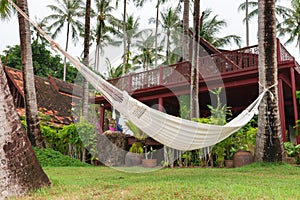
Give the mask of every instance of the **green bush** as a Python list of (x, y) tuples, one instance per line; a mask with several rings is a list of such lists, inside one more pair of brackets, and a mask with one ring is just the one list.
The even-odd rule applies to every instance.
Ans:
[(44, 149), (40, 149), (34, 148), (35, 152), (36, 155), (42, 167), (67, 167), (65, 166), (73, 167), (90, 166), (92, 166), (88, 164), (80, 161), (76, 159), (66, 156), (59, 152), (49, 148)]

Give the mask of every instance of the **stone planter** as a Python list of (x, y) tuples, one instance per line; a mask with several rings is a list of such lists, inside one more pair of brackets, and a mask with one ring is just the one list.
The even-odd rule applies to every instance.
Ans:
[(233, 160), (225, 160), (225, 167), (228, 168), (233, 168)]
[(233, 167), (239, 167), (247, 165), (253, 163), (254, 157), (252, 153), (252, 152), (244, 150), (240, 150), (238, 151), (234, 154), (233, 163)]
[(152, 168), (157, 166), (157, 159), (142, 159), (142, 166), (146, 168)]
[(128, 152), (125, 157), (125, 165), (131, 167), (129, 166), (134, 166), (141, 165), (142, 161), (142, 155), (136, 153), (130, 152)]

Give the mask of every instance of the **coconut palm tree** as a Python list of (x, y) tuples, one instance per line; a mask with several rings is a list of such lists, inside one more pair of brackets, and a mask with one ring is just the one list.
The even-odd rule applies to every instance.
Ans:
[[(146, 72), (149, 68), (149, 67), (154, 65), (155, 61), (155, 54), (160, 51), (161, 51), (163, 47), (164, 46), (160, 45), (157, 50), (155, 47), (155, 36), (151, 30), (149, 30), (148, 33), (142, 34), (140, 38), (136, 42), (136, 46), (140, 52), (140, 53), (136, 55), (132, 58), (133, 64), (137, 64), (138, 66), (136, 67), (140, 67), (141, 64), (142, 66)], [(157, 56), (159, 59), (163, 57), (163, 56), (158, 53)]]
[(259, 108), (258, 125), (258, 131), (256, 139), (255, 154), (255, 161), (260, 162), (282, 162), (284, 158), (284, 154), (279, 112), (278, 104), (277, 75), (278, 71), (277, 67), (276, 50), (276, 30), (275, 7), (275, 0), (258, 0), (258, 26), (259, 34), (258, 32), (259, 50), (259, 82), (262, 87), (260, 87), (260, 92), (268, 88), (268, 90)]
[[(123, 70), (127, 71), (129, 63), (131, 53), (131, 49), (134, 44), (132, 42), (136, 39), (140, 37), (142, 33), (146, 31), (147, 30), (139, 30), (139, 25), (140, 27), (139, 19), (141, 18), (137, 18), (135, 19), (133, 15), (127, 15), (126, 20), (127, 18), (126, 25), (126, 54), (123, 55), (123, 59), (125, 56), (125, 69), (123, 66)], [(123, 30), (119, 30), (116, 35), (117, 37), (122, 38), (123, 38), (124, 34)], [(114, 24), (120, 28), (123, 26), (123, 22), (118, 21), (120, 22), (119, 23)]]
[[(40, 188), (45, 186), (49, 186), (50, 182), (40, 165), (36, 157), (32, 147), (20, 120), (18, 114), (15, 109), (13, 98), (9, 89), (7, 80), (0, 60), (0, 125), (1, 132), (0, 143), (0, 147), (1, 151), (0, 156), (1, 163), (0, 176), (0, 180), (4, 180), (0, 185), (0, 190), (1, 198), (8, 198), (25, 194), (31, 190)], [(21, 5), (20, 0), (17, 5)]]
[[(84, 64), (87, 68), (89, 65), (89, 56), (90, 38), (90, 23), (91, 5), (91, 0), (86, 0), (85, 20), (85, 24), (84, 41)], [(83, 82), (83, 97), (82, 102), (83, 100), (82, 111), (82, 115), (83, 117), (87, 117), (88, 115), (88, 96), (89, 98), (88, 91), (88, 83), (86, 79), (84, 77)]]
[(183, 0), (184, 5), (183, 8), (183, 30), (182, 47), (182, 56), (183, 60), (190, 60), (189, 57), (190, 57), (189, 54), (189, 14), (190, 4), (190, 0)]
[(222, 47), (226, 45), (230, 45), (233, 41), (236, 45), (241, 46), (241, 39), (239, 36), (235, 35), (229, 35), (221, 38), (217, 37), (217, 34), (221, 32), (223, 28), (227, 26), (227, 22), (224, 20), (220, 20), (218, 19), (218, 15), (216, 15), (211, 18), (210, 16), (212, 12), (210, 9), (206, 9), (202, 14), (201, 19), (200, 36), (212, 44), (213, 46), (218, 47)]
[[(42, 137), (40, 127), (40, 122), (38, 117), (38, 113), (36, 96), (33, 67), (32, 58), (31, 40), (29, 23), (20, 15), (18, 15), (19, 25), (19, 29), (21, 45), (20, 44), (21, 50), (22, 68), (23, 84), (25, 107), (27, 131), (28, 136), (33, 146), (37, 146), (39, 148), (45, 147), (45, 143)], [(1, 19), (6, 19), (10, 17), (14, 11), (12, 7), (7, 0), (0, 0), (0, 11)], [(28, 6), (26, 0), (22, 1), (17, 1), (19, 7), (28, 15)]]
[[(258, 13), (258, 1), (252, 1), (246, 0), (245, 2), (239, 5), (238, 10), (239, 11), (245, 11), (245, 17), (243, 21), (246, 23), (246, 45), (249, 46), (249, 21), (254, 18), (257, 17)], [(276, 15), (281, 16), (284, 12), (285, 14), (285, 8), (281, 6), (277, 5), (275, 5), (275, 11)], [(251, 9), (251, 12), (249, 12), (249, 9)], [(277, 0), (274, 2), (278, 2)]]
[(284, 43), (287, 44), (294, 42), (295, 40), (296, 42), (296, 46), (298, 46), (299, 50), (299, 54), (300, 52), (300, 1), (298, 0), (292, 0), (291, 2), (291, 6), (290, 8), (286, 8), (285, 7), (284, 12), (281, 16), (283, 17), (283, 21), (277, 25), (277, 30), (279, 34), (279, 36), (284, 36), (289, 35), (289, 39)]
[(105, 40), (112, 41), (112, 39), (106, 33), (110, 32), (114, 33), (116, 32), (113, 27), (108, 25), (107, 23), (113, 23), (115, 20), (114, 16), (111, 13), (112, 10), (114, 10), (114, 7), (110, 6), (110, 1), (104, 0), (97, 0), (95, 1), (97, 12), (97, 18), (96, 37), (96, 42), (95, 61), (95, 70), (97, 69), (98, 71), (99, 59), (99, 55), (101, 51), (101, 48), (106, 45), (104, 44)]
[(200, 0), (194, 0), (194, 18), (193, 39), (193, 52), (192, 59), (191, 80), (191, 86), (190, 91), (191, 89), (190, 95), (191, 93), (190, 104), (190, 115), (191, 119), (194, 118), (199, 118), (199, 104), (198, 97), (199, 87), (198, 82), (199, 78), (198, 67), (199, 49), (200, 35), (199, 37), (200, 25)]
[[(177, 9), (168, 8), (165, 12), (161, 13), (161, 20), (158, 20), (159, 25), (166, 31), (166, 42), (167, 40), (166, 49), (166, 64), (168, 63), (170, 50), (170, 43), (171, 35), (172, 31), (175, 31), (180, 25), (179, 10)], [(156, 22), (156, 19), (152, 18), (150, 18), (149, 20), (149, 24), (150, 23)], [(157, 39), (157, 36), (156, 37)], [(156, 45), (157, 47), (157, 44)]]
[[(158, 31), (159, 21), (160, 5), (164, 4), (167, 0), (157, 0), (156, 7), (156, 14), (155, 25), (156, 23), (155, 30), (155, 49), (159, 48), (158, 47)], [(137, 6), (143, 6), (143, 4), (147, 1), (145, 0), (136, 0), (135, 2)], [(157, 67), (157, 63), (158, 57), (157, 50), (155, 53), (155, 67)]]
[[(44, 19), (47, 23), (48, 20), (53, 21), (51, 25), (49, 26), (50, 30), (54, 30), (54, 32), (51, 37), (55, 38), (61, 32), (65, 25), (67, 29), (66, 34), (66, 42), (65, 51), (67, 52), (69, 44), (69, 38), (71, 33), (72, 40), (76, 43), (78, 41), (80, 33), (83, 32), (83, 26), (82, 22), (79, 21), (79, 18), (83, 16), (84, 12), (83, 13), (84, 8), (82, 0), (56, 0), (56, 5), (48, 5), (47, 7), (51, 9), (54, 13), (44, 18)], [(63, 79), (65, 82), (66, 78), (66, 56), (64, 59), (64, 70)]]

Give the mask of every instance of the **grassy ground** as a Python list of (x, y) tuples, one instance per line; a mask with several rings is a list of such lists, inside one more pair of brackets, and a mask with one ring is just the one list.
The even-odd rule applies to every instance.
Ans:
[(120, 199), (203, 199), (300, 199), (300, 168), (287, 165), (266, 165), (255, 164), (241, 168), (228, 169), (210, 168), (189, 168), (161, 169), (153, 172), (145, 173), (127, 173), (106, 167), (48, 167), (44, 169), (53, 183), (51, 187), (34, 192), (27, 196), (17, 199)]

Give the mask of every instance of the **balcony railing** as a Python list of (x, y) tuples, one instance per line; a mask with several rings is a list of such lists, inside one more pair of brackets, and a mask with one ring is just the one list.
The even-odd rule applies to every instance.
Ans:
[[(168, 85), (186, 82), (190, 82), (191, 68), (191, 62), (182, 62), (167, 66), (161, 66), (155, 69), (150, 70), (138, 73), (131, 73), (125, 76), (118, 78), (109, 80), (109, 82), (118, 87), (119, 89), (128, 91), (129, 92), (145, 88), (153, 87), (163, 85), (165, 86)], [(202, 77), (214, 76), (228, 73), (241, 71), (247, 69), (253, 68), (257, 68), (258, 64), (258, 45), (240, 49), (232, 51), (226, 51), (218, 54), (214, 54), (206, 56), (199, 57), (199, 72)], [(294, 59), (283, 46), (279, 43), (280, 47), (278, 53), (278, 62), (289, 61)]]

